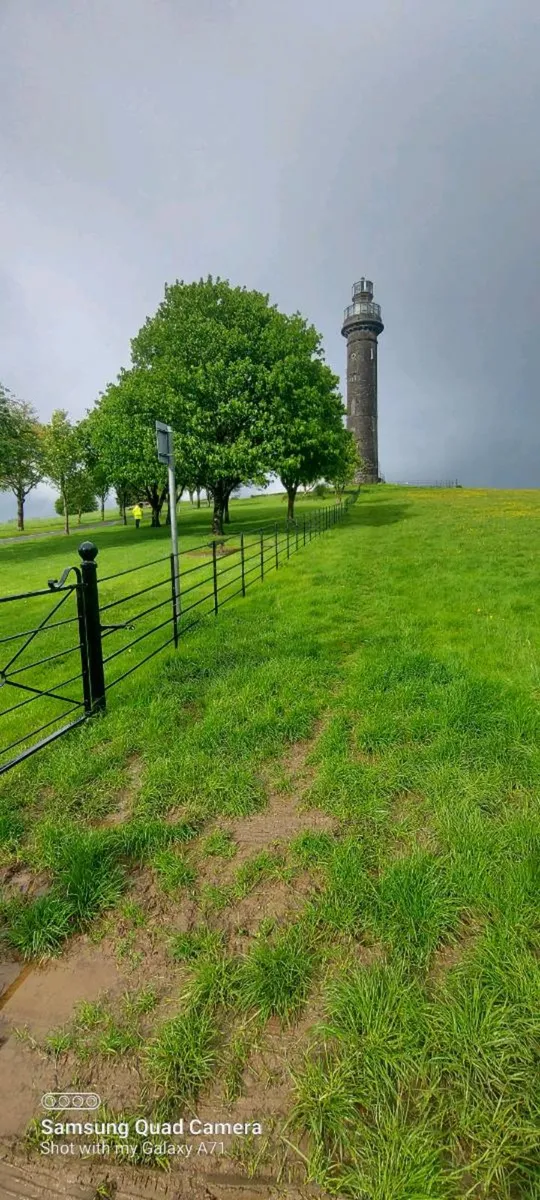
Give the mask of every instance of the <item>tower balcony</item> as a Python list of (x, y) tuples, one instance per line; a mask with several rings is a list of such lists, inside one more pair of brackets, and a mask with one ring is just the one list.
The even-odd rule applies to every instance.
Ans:
[(344, 310), (342, 333), (345, 338), (356, 328), (364, 326), (368, 327), (370, 331), (378, 337), (384, 328), (381, 313), (381, 307), (377, 302), (366, 300), (356, 300)]
[(374, 317), (377, 321), (381, 321), (381, 306), (377, 303), (373, 301), (364, 301), (356, 300), (344, 310), (344, 320), (356, 315), (365, 315), (369, 317)]

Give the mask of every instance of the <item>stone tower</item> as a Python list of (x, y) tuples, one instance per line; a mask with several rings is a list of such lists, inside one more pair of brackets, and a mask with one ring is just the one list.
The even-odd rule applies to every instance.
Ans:
[(373, 283), (362, 277), (353, 287), (352, 294), (353, 303), (345, 309), (342, 334), (347, 340), (347, 428), (354, 433), (364, 467), (359, 474), (358, 482), (379, 483), (377, 412), (377, 338), (384, 329), (380, 305), (373, 301)]

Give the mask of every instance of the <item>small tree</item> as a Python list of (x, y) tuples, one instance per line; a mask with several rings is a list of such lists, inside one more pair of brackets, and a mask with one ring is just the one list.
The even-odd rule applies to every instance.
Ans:
[[(92, 419), (89, 415), (78, 424), (78, 432), (81, 448), (81, 461), (84, 467), (89, 482), (89, 492), (94, 498), (98, 498), (102, 522), (105, 518), (105, 502), (111, 488), (111, 482), (109, 472), (100, 457), (99, 452), (94, 443)], [(84, 511), (95, 511), (94, 506)]]
[(78, 470), (73, 481), (71, 492), (71, 499), (72, 511), (77, 514), (78, 520), (78, 524), (81, 524), (82, 514), (85, 512), (93, 512), (98, 510), (98, 502), (96, 497), (94, 477), (92, 473), (83, 468)]
[(110, 480), (120, 501), (125, 496), (125, 502), (119, 504), (123, 513), (131, 499), (146, 499), (152, 511), (152, 526), (159, 527), (161, 511), (167, 495), (167, 468), (158, 464), (155, 439), (155, 420), (163, 418), (163, 397), (152, 388), (152, 382), (143, 371), (121, 371), (117, 382), (109, 385), (89, 417), (92, 444), (101, 466)]
[(0, 490), (11, 490), (17, 500), (17, 528), (24, 531), (24, 506), (27, 495), (36, 487), (43, 477), (43, 442), (41, 430), (36, 413), (30, 405), (15, 398), (0, 384)]
[(327, 476), (342, 439), (344, 410), (338, 387), (338, 380), (324, 361), (321, 337), (298, 313), (291, 317), (275, 314), (276, 340), (282, 349), (281, 356), (277, 356), (271, 372), (271, 385), (274, 398), (272, 420), (275, 433), (276, 456), (273, 464), (286, 490), (288, 499), (287, 519), (293, 519), (296, 495), (301, 484), (308, 485)]
[(53, 413), (50, 423), (44, 427), (43, 441), (44, 447), (44, 475), (59, 492), (62, 500), (66, 534), (70, 533), (69, 522), (70, 509), (75, 491), (77, 474), (80, 466), (81, 448), (77, 427), (71, 423), (65, 410), (57, 410)]
[(351, 431), (343, 430), (344, 434), (341, 445), (337, 451), (334, 462), (327, 477), (328, 481), (333, 487), (339, 499), (342, 496), (346, 488), (355, 481), (362, 468), (362, 462), (354, 436)]
[[(93, 512), (98, 510), (98, 503), (93, 488), (93, 479), (82, 469), (77, 474), (73, 482), (70, 495), (69, 510), (69, 515), (77, 515), (79, 524), (81, 524), (83, 512)], [(64, 501), (61, 496), (56, 499), (54, 507), (58, 515), (65, 515), (65, 508)]]
[(127, 525), (127, 508), (136, 502), (137, 498), (135, 491), (126, 485), (116, 484), (115, 497), (117, 506), (124, 525)]
[[(93, 489), (95, 495), (99, 502), (99, 507), (102, 521), (105, 521), (105, 503), (110, 490), (110, 481), (107, 473), (104, 467), (97, 462), (94, 467), (90, 471)], [(93, 511), (93, 509), (89, 509), (85, 511)]]

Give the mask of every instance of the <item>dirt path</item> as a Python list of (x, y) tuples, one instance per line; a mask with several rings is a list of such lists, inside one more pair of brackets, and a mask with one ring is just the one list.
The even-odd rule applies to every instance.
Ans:
[(149, 1171), (135, 1178), (120, 1168), (72, 1167), (62, 1163), (60, 1167), (43, 1166), (23, 1161), (13, 1164), (0, 1159), (0, 1195), (3, 1200), (99, 1200), (196, 1200), (321, 1200), (323, 1193), (314, 1186), (299, 1189), (270, 1185), (268, 1180), (246, 1179), (236, 1176), (218, 1178), (210, 1174), (206, 1175), (203, 1182), (200, 1175), (186, 1174), (179, 1180)]
[[(50, 529), (52, 530), (41, 531), (0, 538), (0, 547), (2, 544), (17, 543), (40, 538), (58, 536), (67, 536), (63, 529)], [(123, 524), (122, 520), (107, 520), (109, 521), (98, 522), (94, 524), (77, 526), (71, 528), (70, 533), (80, 531), (81, 535), (88, 531), (102, 528), (106, 526), (117, 526)]]
[[(220, 1161), (204, 1159), (172, 1163), (170, 1175), (147, 1166), (129, 1167), (111, 1158), (49, 1157), (37, 1147), (28, 1150), (23, 1137), (31, 1119), (49, 1116), (46, 1093), (92, 1091), (116, 1111), (135, 1112), (142, 1095), (138, 1061), (114, 1055), (89, 1059), (84, 1065), (69, 1053), (46, 1054), (43, 1043), (48, 1032), (68, 1024), (78, 1003), (106, 998), (108, 1005), (121, 1005), (127, 991), (152, 981), (161, 997), (156, 1019), (173, 1015), (182, 991), (186, 967), (172, 962), (163, 939), (163, 929), (187, 930), (201, 917), (195, 900), (187, 896), (173, 904), (157, 890), (151, 872), (142, 866), (133, 872), (131, 899), (140, 902), (146, 914), (145, 926), (136, 928), (135, 960), (118, 959), (118, 944), (127, 931), (118, 913), (98, 943), (85, 936), (75, 939), (62, 957), (40, 966), (6, 962), (0, 972), (0, 1197), (4, 1200), (51, 1200), (62, 1197), (78, 1200), (214, 1200), (301, 1200), (324, 1195), (319, 1190), (273, 1178), (279, 1164), (270, 1159), (249, 1178), (227, 1148)], [(237, 852), (230, 863), (196, 857), (200, 883), (222, 883), (263, 849), (284, 851), (291, 839), (304, 830), (334, 832), (335, 820), (301, 804), (314, 772), (306, 760), (322, 729), (320, 724), (313, 738), (291, 748), (279, 765), (289, 783), (284, 789), (266, 777), (267, 805), (254, 815), (216, 823), (234, 839)], [(201, 1121), (261, 1121), (270, 1136), (289, 1111), (292, 1087), (287, 1068), (319, 1015), (315, 994), (299, 1020), (289, 1029), (272, 1017), (246, 1061), (242, 1090), (234, 1104), (227, 1103), (219, 1073), (202, 1098), (196, 1114)], [(314, 884), (305, 872), (289, 880), (263, 879), (238, 903), (213, 919), (235, 954), (248, 952), (262, 919), (289, 920), (302, 907)], [(123, 797), (121, 819), (128, 819), (128, 808), (141, 784), (140, 771), (133, 766), (130, 796)], [(89, 1120), (75, 1113), (67, 1120)]]

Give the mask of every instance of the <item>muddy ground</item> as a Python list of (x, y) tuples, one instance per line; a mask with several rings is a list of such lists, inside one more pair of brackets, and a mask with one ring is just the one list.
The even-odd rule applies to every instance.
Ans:
[[(145, 925), (131, 928), (129, 920), (115, 914), (106, 915), (99, 930), (73, 940), (62, 957), (36, 966), (11, 959), (0, 964), (0, 1198), (70, 1197), (74, 1200), (122, 1199), (195, 1200), (239, 1200), (278, 1196), (294, 1200), (323, 1194), (317, 1188), (304, 1186), (301, 1156), (277, 1143), (291, 1105), (290, 1065), (308, 1044), (310, 1029), (320, 1016), (316, 993), (298, 1023), (286, 1029), (273, 1017), (260, 1037), (255, 1038), (243, 1072), (238, 1098), (228, 1104), (218, 1074), (196, 1108), (200, 1121), (260, 1121), (264, 1129), (260, 1145), (243, 1158), (238, 1138), (223, 1138), (223, 1149), (185, 1160), (171, 1159), (168, 1173), (145, 1166), (129, 1167), (111, 1157), (92, 1160), (42, 1154), (38, 1138), (30, 1145), (27, 1134), (30, 1121), (49, 1115), (41, 1100), (49, 1092), (76, 1091), (95, 1092), (113, 1112), (144, 1112), (145, 1100), (150, 1100), (136, 1053), (92, 1055), (84, 1063), (71, 1051), (50, 1054), (43, 1044), (50, 1033), (68, 1025), (81, 1002), (104, 1001), (113, 1014), (125, 995), (150, 984), (160, 995), (145, 1031), (178, 1011), (188, 968), (171, 961), (164, 932), (186, 932), (201, 919), (198, 900), (185, 894), (173, 901), (157, 889), (150, 868), (140, 868), (132, 873), (129, 898), (145, 910)], [(285, 850), (291, 839), (304, 830), (335, 830), (332, 819), (317, 811), (302, 809), (302, 796), (312, 775), (305, 763), (313, 741), (294, 747), (280, 765), (292, 788), (268, 792), (268, 805), (250, 818), (219, 820), (214, 827), (229, 832), (237, 849), (232, 859), (201, 858), (197, 863), (198, 885), (225, 886), (244, 862), (265, 849)], [(237, 903), (213, 915), (212, 924), (226, 936), (229, 953), (246, 953), (262, 919), (291, 922), (318, 884), (306, 871), (290, 879), (264, 880)], [(21, 871), (4, 880), (10, 891), (37, 891), (45, 885)], [(139, 782), (135, 766), (132, 772), (132, 795), (122, 792), (115, 820), (126, 820)], [(92, 1114), (64, 1114), (61, 1120), (85, 1120)], [(189, 1138), (196, 1152), (201, 1141), (211, 1144), (213, 1139)]]

